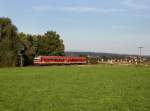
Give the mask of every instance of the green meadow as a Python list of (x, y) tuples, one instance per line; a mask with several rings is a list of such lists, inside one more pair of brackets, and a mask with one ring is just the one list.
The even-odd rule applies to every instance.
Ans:
[(94, 65), (92, 66), (87, 65), (83, 66), (50, 66), (36, 67), (14, 68), (4, 68), (0, 69), (0, 111), (150, 111), (150, 67), (130, 66), (122, 66), (100, 65)]

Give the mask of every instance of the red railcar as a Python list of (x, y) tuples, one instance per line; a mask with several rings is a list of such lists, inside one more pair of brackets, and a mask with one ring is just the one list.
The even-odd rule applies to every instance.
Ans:
[(87, 62), (86, 58), (84, 57), (74, 57), (60, 56), (37, 56), (39, 57), (35, 57), (34, 61), (34, 65), (43, 65), (58, 64), (86, 64)]

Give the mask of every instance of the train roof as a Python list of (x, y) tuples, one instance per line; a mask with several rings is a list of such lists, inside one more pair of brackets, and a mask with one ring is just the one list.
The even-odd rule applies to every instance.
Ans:
[(84, 57), (79, 57), (67, 56), (38, 56), (34, 58), (86, 58)]

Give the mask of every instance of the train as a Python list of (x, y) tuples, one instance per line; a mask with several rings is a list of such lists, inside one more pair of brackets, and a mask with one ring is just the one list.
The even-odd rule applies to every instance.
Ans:
[(67, 64), (65, 65), (69, 64), (67, 65), (72, 64), (86, 64), (87, 62), (87, 61), (86, 57), (76, 57), (62, 56), (37, 56), (39, 57), (35, 57), (33, 63), (35, 65), (52, 65), (56, 64), (54, 65), (65, 64), (63, 65)]

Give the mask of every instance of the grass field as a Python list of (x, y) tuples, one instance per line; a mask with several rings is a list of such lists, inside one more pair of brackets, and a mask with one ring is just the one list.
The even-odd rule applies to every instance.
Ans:
[(150, 67), (121, 66), (97, 65), (99, 66), (60, 66), (38, 67), (14, 68), (8, 68), (0, 69), (0, 111), (150, 111)]

